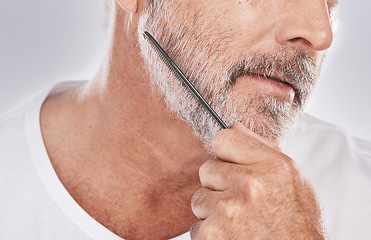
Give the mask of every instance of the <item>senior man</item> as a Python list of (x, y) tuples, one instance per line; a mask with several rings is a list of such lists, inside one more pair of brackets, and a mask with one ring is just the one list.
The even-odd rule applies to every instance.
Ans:
[[(341, 131), (307, 116), (290, 141), (287, 151), (298, 158), (293, 160), (282, 152), (280, 144), (300, 117), (304, 106), (315, 84), (326, 49), (331, 46), (336, 18), (337, 0), (274, 0), (270, 1), (238, 0), (119, 0), (111, 4), (110, 48), (96, 77), (88, 82), (62, 83), (16, 111), (3, 116), (0, 123), (1, 197), (0, 239), (151, 239), (261, 239), (325, 239), (321, 209), (314, 190), (293, 161), (299, 161), (313, 180), (325, 206), (326, 222), (334, 239), (358, 239), (371, 237), (371, 233), (367, 226), (370, 221), (371, 181), (368, 169), (359, 167), (370, 159), (371, 143), (347, 138)], [(222, 130), (171, 72), (143, 36), (144, 31), (151, 32), (231, 129)]]

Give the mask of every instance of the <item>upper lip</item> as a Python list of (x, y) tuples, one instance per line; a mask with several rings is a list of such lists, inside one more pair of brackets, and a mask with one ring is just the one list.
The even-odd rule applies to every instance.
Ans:
[(278, 76), (278, 74), (269, 75), (265, 74), (257, 73), (250, 73), (253, 75), (261, 76), (267, 78), (280, 82), (284, 84), (286, 84), (290, 86), (296, 91), (298, 90), (298, 86), (297, 84), (293, 82), (288, 80), (287, 78)]

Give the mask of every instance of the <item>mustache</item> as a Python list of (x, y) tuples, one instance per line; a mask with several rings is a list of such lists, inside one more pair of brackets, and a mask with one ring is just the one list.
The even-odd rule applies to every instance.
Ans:
[(252, 54), (235, 62), (228, 70), (229, 88), (234, 86), (238, 78), (249, 75), (271, 76), (275, 79), (283, 81), (295, 86), (295, 98), (298, 104), (302, 105), (312, 91), (318, 77), (316, 70), (316, 65), (313, 57), (308, 53), (293, 53), (286, 50), (274, 55), (265, 53), (258, 53)]

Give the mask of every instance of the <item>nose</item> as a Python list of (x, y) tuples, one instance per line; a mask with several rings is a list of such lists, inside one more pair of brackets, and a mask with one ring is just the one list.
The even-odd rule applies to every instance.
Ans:
[(280, 16), (278, 23), (275, 28), (275, 37), (277, 42), (282, 45), (293, 47), (302, 51), (319, 51), (327, 49), (332, 44), (333, 38), (333, 33), (326, 0), (288, 0), (279, 7), (280, 11)]

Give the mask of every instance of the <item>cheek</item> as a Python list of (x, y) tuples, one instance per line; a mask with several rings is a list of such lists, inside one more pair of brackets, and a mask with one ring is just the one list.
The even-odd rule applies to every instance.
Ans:
[(203, 26), (204, 31), (209, 32), (211, 36), (216, 37), (213, 41), (222, 40), (224, 44), (227, 43), (229, 47), (228, 51), (231, 55), (236, 56), (245, 55), (249, 50), (254, 51), (261, 50), (261, 45), (272, 45), (264, 43), (270, 41), (270, 37), (269, 34), (274, 25), (273, 18), (269, 15), (274, 9), (264, 3), (257, 3), (254, 1), (241, 1), (241, 3), (231, 0), (224, 0), (220, 1), (202, 1), (202, 4), (198, 4), (202, 17), (198, 23), (198, 24)]
[(259, 38), (260, 34), (269, 21), (269, 10), (266, 4), (259, 3), (259, 4), (254, 1), (240, 0), (179, 0), (178, 4), (179, 6), (177, 16), (181, 16), (186, 19), (186, 23), (192, 28), (198, 29), (212, 33), (220, 38), (225, 38), (229, 41), (228, 36), (238, 34), (244, 38), (236, 37), (232, 40), (237, 41), (245, 42), (256, 35), (256, 38)]

